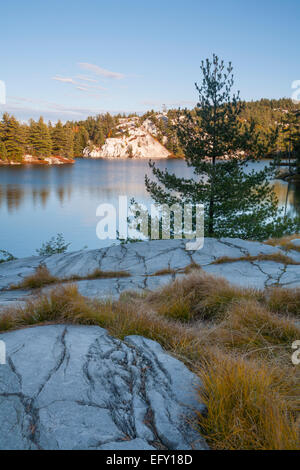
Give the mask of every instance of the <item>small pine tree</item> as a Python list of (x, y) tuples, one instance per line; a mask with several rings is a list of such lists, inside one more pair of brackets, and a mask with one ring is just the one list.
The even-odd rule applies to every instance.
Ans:
[(263, 239), (272, 236), (279, 236), (289, 230), (296, 231), (300, 223), (278, 216), (278, 201), (269, 181), (273, 175), (273, 168), (267, 168), (257, 171), (247, 169), (248, 163), (261, 153), (259, 137), (254, 131), (254, 122), (243, 123), (240, 117), (244, 107), (238, 95), (230, 93), (234, 84), (231, 63), (226, 67), (214, 54), (212, 62), (208, 59), (201, 64), (202, 82), (200, 86), (196, 85), (199, 96), (199, 102), (194, 113), (185, 109), (177, 123), (178, 137), (183, 148), (187, 165), (193, 168), (195, 178), (181, 178), (160, 169), (151, 161), (150, 166), (157, 181), (151, 181), (149, 177), (145, 177), (146, 189), (157, 203), (171, 205), (177, 203), (203, 203), (205, 207), (205, 232), (207, 236), (216, 237), (226, 236), (253, 239)]

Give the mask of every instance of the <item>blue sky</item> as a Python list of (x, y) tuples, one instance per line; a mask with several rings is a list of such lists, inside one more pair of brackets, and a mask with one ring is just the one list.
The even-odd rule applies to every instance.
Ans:
[(0, 80), (6, 81), (7, 105), (0, 105), (0, 112), (6, 110), (13, 113), (21, 119), (36, 118), (42, 114), (47, 119), (81, 119), (88, 115), (104, 111), (117, 112), (142, 112), (152, 108), (159, 110), (163, 106), (190, 106), (198, 101), (194, 83), (200, 78), (199, 67), (201, 59), (211, 56), (214, 52), (225, 60), (231, 60), (234, 66), (236, 87), (241, 91), (241, 98), (248, 99), (291, 97), (291, 82), (300, 78), (299, 51), (300, 37), (300, 0), (215, 0), (210, 2), (201, 0), (87, 0), (83, 1), (73, 0), (11, 0), (0, 5), (0, 33), (1, 45)]

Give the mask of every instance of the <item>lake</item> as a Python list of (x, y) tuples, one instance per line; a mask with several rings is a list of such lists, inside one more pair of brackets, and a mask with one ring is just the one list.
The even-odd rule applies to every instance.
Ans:
[[(96, 235), (96, 226), (99, 220), (96, 216), (96, 210), (100, 203), (111, 203), (117, 206), (119, 195), (127, 195), (129, 200), (133, 197), (139, 202), (149, 205), (151, 200), (145, 189), (144, 180), (145, 173), (151, 174), (147, 161), (139, 160), (131, 160), (77, 159), (75, 165), (58, 166), (30, 165), (6, 167), (0, 167), (0, 218), (1, 222), (0, 237), (0, 249), (4, 249), (19, 257), (29, 256), (35, 254), (35, 250), (58, 233), (62, 233), (66, 241), (71, 242), (70, 250), (78, 250), (84, 247), (98, 248), (114, 243), (110, 240), (100, 241)], [(300, 214), (300, 186), (279, 181), (273, 183), (281, 206), (286, 206), (287, 212), (294, 215)], [(192, 176), (192, 170), (187, 167), (183, 160), (158, 160), (157, 165), (161, 168), (165, 168), (179, 176), (188, 177)], [(258, 166), (265, 165), (264, 161), (252, 165)]]

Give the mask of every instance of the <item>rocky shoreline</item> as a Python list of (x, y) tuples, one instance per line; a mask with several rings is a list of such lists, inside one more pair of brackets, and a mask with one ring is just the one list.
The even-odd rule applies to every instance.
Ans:
[(69, 158), (67, 158), (59, 156), (52, 156), (43, 158), (41, 157), (35, 157), (31, 155), (25, 155), (22, 159), (21, 161), (17, 161), (7, 160), (6, 161), (0, 160), (0, 166), (18, 166), (27, 164), (42, 165), (55, 165), (74, 164), (76, 160)]

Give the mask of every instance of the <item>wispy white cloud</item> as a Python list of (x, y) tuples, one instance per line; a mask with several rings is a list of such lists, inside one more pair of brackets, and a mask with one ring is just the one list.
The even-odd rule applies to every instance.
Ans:
[(85, 81), (89, 82), (98, 83), (98, 81), (92, 78), (88, 77), (84, 75), (78, 75), (75, 77), (81, 81)]
[[(88, 83), (83, 83), (79, 81), (79, 82), (70, 77), (64, 77), (57, 75), (51, 79), (54, 80), (64, 83), (70, 84), (75, 86), (77, 90), (81, 91), (88, 92), (91, 90), (106, 91), (106, 88), (103, 87), (99, 85), (96, 85)], [(98, 83), (97, 82), (97, 80), (89, 79), (88, 78), (88, 82)], [(94, 94), (94, 96), (98, 96), (96, 95)]]
[(111, 79), (121, 79), (125, 78), (125, 75), (121, 73), (113, 72), (98, 66), (97, 65), (84, 62), (77, 63), (81, 69), (90, 71), (96, 75)]
[(54, 121), (59, 119), (64, 120), (76, 120), (83, 119), (90, 115), (94, 115), (107, 111), (97, 107), (69, 107), (53, 102), (49, 102), (45, 100), (32, 99), (28, 98), (12, 96), (8, 98), (6, 105), (1, 106), (1, 111), (13, 114), (18, 118), (23, 120), (27, 120), (30, 118), (38, 119), (42, 115), (46, 120), (48, 119)]
[(73, 79), (68, 77), (55, 76), (50, 79), (61, 82), (66, 83), (74, 84), (75, 86), (76, 82)]
[(78, 86), (75, 88), (81, 91), (89, 91), (88, 88), (87, 88), (83, 86)]

